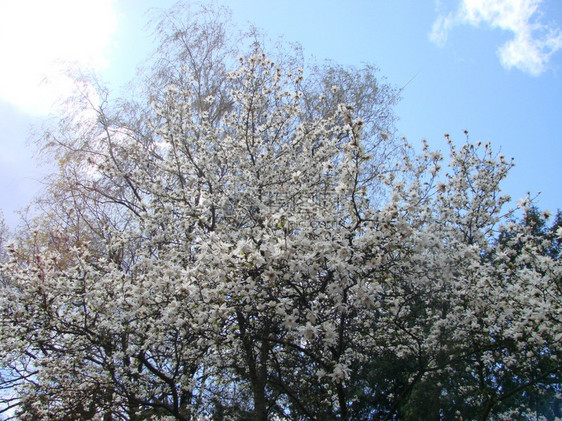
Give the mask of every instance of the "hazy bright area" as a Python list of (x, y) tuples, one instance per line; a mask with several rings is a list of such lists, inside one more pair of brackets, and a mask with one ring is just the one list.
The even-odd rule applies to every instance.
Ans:
[[(378, 66), (391, 84), (403, 88), (402, 99), (396, 109), (399, 132), (417, 147), (425, 137), (433, 147), (444, 147), (443, 133), (449, 133), (458, 144), (464, 142), (463, 130), (467, 129), (471, 140), (489, 140), (508, 157), (514, 157), (516, 164), (504, 188), (516, 201), (530, 191), (532, 196), (539, 192), (537, 206), (554, 210), (561, 206), (558, 196), (561, 187), (562, 125), (561, 105), (562, 91), (562, 4), (557, 0), (520, 0), (404, 1), (362, 0), (342, 2), (321, 0), (297, 1), (293, 0), (277, 1), (224, 0), (224, 4), (232, 8), (234, 22), (255, 24), (273, 38), (282, 36), (288, 41), (301, 43), (306, 54), (344, 64), (372, 63)], [(71, 91), (70, 79), (63, 75), (70, 64), (98, 72), (118, 93), (120, 86), (134, 77), (136, 67), (151, 51), (151, 35), (146, 26), (152, 7), (168, 8), (174, 1), (94, 0), (77, 2), (73, 0), (0, 0), (0, 50), (3, 56), (0, 76), (0, 206), (8, 223), (15, 226), (19, 217), (13, 212), (24, 207), (40, 188), (42, 178), (49, 168), (38, 168), (33, 148), (28, 141), (31, 127), (38, 127), (54, 109), (51, 104)]]

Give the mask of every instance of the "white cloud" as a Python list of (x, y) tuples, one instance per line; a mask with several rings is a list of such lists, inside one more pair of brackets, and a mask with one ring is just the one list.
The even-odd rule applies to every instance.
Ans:
[(509, 69), (514, 67), (534, 76), (538, 76), (546, 70), (547, 64), (552, 54), (562, 49), (562, 33), (559, 28), (550, 26), (540, 20), (540, 14), (538, 10), (542, 0), (463, 0), (458, 10), (447, 15), (439, 15), (435, 22), (429, 35), (430, 40), (441, 47), (446, 43), (449, 32), (456, 25), (467, 24), (477, 27), (482, 24), (491, 28), (504, 30), (513, 33), (513, 38), (498, 48), (498, 55), (503, 66)]
[(68, 95), (72, 90), (72, 81), (65, 75), (65, 71), (70, 64), (94, 70), (101, 70), (108, 66), (108, 48), (117, 25), (116, 13), (113, 8), (113, 0), (20, 0), (16, 1), (0, 0), (0, 56), (2, 64), (0, 68), (0, 98), (29, 113), (40, 114), (48, 112), (53, 103), (60, 98)]
[(450, 13), (446, 16), (440, 15), (436, 20), (433, 25), (432, 30), (429, 35), (430, 40), (442, 48), (446, 42), (448, 37), (448, 33), (455, 23), (455, 19), (452, 13)]

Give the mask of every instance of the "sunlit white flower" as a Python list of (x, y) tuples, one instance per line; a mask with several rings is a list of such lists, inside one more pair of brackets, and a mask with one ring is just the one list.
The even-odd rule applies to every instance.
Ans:
[(318, 327), (314, 326), (309, 322), (307, 322), (307, 323), (302, 330), (303, 335), (305, 339), (310, 340), (311, 340), (317, 335), (318, 331)]
[(332, 372), (329, 376), (334, 382), (339, 383), (345, 381), (347, 378), (348, 373), (347, 375), (348, 370), (338, 363), (334, 367), (333, 371)]
[(291, 329), (295, 328), (297, 324), (297, 318), (295, 315), (291, 314), (289, 315), (287, 315), (284, 321), (284, 324), (286, 328)]
[(517, 203), (518, 208), (525, 208), (529, 206), (530, 204), (530, 200), (527, 198), (521, 198)]

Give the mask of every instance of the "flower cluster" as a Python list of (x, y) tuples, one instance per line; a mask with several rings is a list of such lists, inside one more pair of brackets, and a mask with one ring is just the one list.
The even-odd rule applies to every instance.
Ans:
[[(237, 418), (250, 411), (259, 420), (271, 414), (289, 419), (349, 419), (370, 416), (405, 417), (425, 402), (440, 416), (474, 418), (508, 411), (515, 397), (537, 389), (559, 388), (562, 296), (560, 292), (561, 266), (558, 248), (560, 234), (539, 236), (529, 225), (507, 222), (500, 186), (512, 164), (493, 154), (489, 145), (450, 146), (450, 161), (427, 147), (419, 157), (409, 153), (395, 157), (396, 165), (389, 170), (376, 161), (377, 138), (390, 142), (386, 130), (371, 139), (353, 105), (341, 102), (324, 114), (311, 116), (303, 69), (282, 69), (258, 49), (238, 60), (239, 67), (227, 75), (221, 92), (203, 92), (198, 81), (186, 78), (169, 85), (155, 103), (150, 123), (140, 129), (113, 127), (103, 118), (93, 146), (66, 149), (73, 159), (61, 160), (61, 177), (50, 189), (51, 208), (11, 248), (1, 271), (0, 325), (2, 382), (14, 391), (4, 402), (22, 416), (48, 420), (69, 412), (85, 418), (104, 415), (122, 419), (165, 415), (179, 420), (216, 415), (227, 410)], [(331, 83), (325, 85), (326, 97), (343, 91)]]

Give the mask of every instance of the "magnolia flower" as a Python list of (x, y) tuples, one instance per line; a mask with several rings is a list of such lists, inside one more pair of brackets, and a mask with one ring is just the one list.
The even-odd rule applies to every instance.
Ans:
[(332, 372), (329, 376), (334, 382), (339, 383), (347, 379), (347, 372), (348, 370), (338, 363), (334, 367), (334, 368)]
[(330, 323), (327, 322), (323, 324), (324, 336), (325, 340), (327, 344), (331, 345), (335, 344), (337, 337), (337, 333), (335, 327)]
[(314, 326), (309, 322), (308, 322), (302, 330), (304, 336), (306, 340), (311, 340), (317, 335), (318, 331), (318, 327)]
[(296, 327), (297, 321), (297, 317), (293, 314), (289, 314), (291, 315), (287, 315), (284, 321), (284, 326), (288, 328), (289, 329), (294, 329), (292, 328)]
[(267, 282), (272, 283), (275, 281), (276, 277), (276, 273), (272, 270), (266, 270), (263, 274), (264, 277)]

